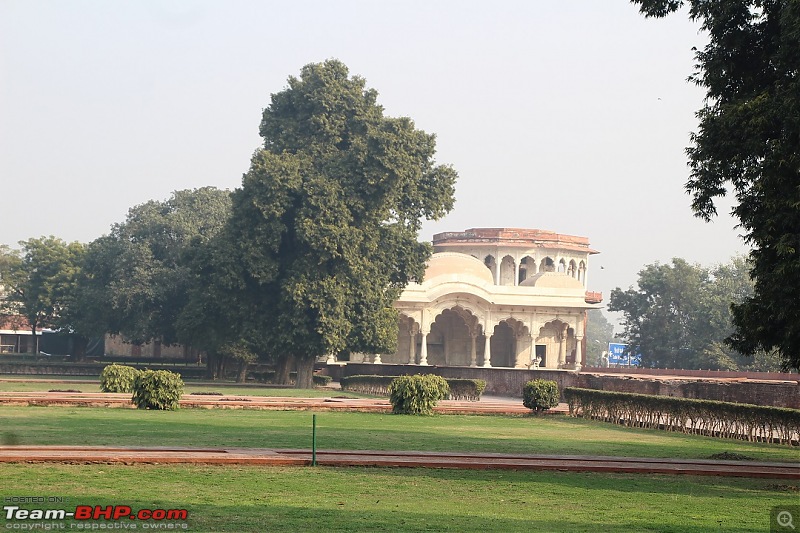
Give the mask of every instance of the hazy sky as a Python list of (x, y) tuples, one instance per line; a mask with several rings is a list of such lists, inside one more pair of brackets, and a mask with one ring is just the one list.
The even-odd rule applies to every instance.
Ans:
[(478, 227), (525, 227), (585, 236), (600, 253), (589, 261), (589, 285), (607, 298), (614, 286), (629, 287), (644, 264), (679, 257), (709, 265), (745, 251), (727, 204), (720, 206), (721, 216), (709, 225), (693, 217), (683, 187), (688, 175), (685, 152), (704, 92), (685, 81), (694, 68), (692, 46), (702, 47), (706, 39), (684, 13), (660, 20), (646, 20), (625, 0), (495, 1), (255, 1), (233, 0), (156, 1), (0, 0), (0, 179), (2, 183), (0, 243), (15, 245), (20, 240), (48, 234), (89, 243), (125, 217), (129, 207), (153, 199), (165, 200), (174, 190), (207, 186), (235, 189), (259, 143), (258, 124), (270, 97), (306, 64), (337, 57), (376, 90), (388, 116), (410, 116), (419, 128), (437, 134), (437, 162), (453, 164), (459, 174), (456, 208), (443, 220), (426, 224), (421, 238), (429, 240), (434, 233)]

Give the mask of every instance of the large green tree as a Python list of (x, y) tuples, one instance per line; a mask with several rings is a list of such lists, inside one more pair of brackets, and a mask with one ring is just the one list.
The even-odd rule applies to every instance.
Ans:
[(68, 243), (56, 237), (50, 236), (20, 241), (20, 250), (12, 250), (5, 245), (0, 252), (0, 277), (3, 287), (4, 297), (0, 302), (4, 314), (18, 314), (25, 317), (32, 330), (34, 341), (34, 352), (38, 354), (38, 337), (35, 330), (43, 327), (54, 328), (62, 328), (69, 309), (74, 301), (78, 277), (85, 248), (78, 242)]
[(377, 100), (377, 91), (367, 88), (363, 78), (349, 75), (347, 67), (337, 60), (304, 66), (299, 77), (290, 77), (286, 89), (272, 95), (270, 105), (264, 110), (260, 127), (265, 146), (255, 153), (240, 189), (234, 192), (229, 236), (237, 245), (235, 267), (240, 269), (239, 279), (231, 281), (231, 289), (240, 292), (239, 301), (249, 300), (251, 330), (261, 332), (259, 343), (275, 357), (294, 356), (298, 365), (297, 387), (310, 387), (314, 360), (326, 354), (346, 351), (391, 352), (396, 344), (397, 316), (391, 305), (408, 282), (421, 279), (431, 246), (417, 241), (422, 219), (437, 219), (453, 208), (456, 173), (451, 167), (434, 164), (435, 136), (416, 129), (411, 119), (386, 117)]
[(703, 49), (696, 51), (697, 71), (690, 79), (707, 90), (705, 106), (696, 113), (700, 121), (698, 132), (692, 135), (692, 145), (687, 150), (691, 172), (686, 188), (693, 198), (692, 206), (696, 215), (707, 220), (716, 215), (715, 199), (729, 193), (735, 196), (737, 203), (732, 211), (739, 220), (746, 241), (752, 245), (751, 260), (755, 289), (754, 294), (733, 307), (733, 319), (737, 330), (726, 340), (729, 345), (744, 354), (778, 350), (786, 367), (800, 368), (800, 208), (800, 3), (796, 0), (633, 0), (646, 16), (663, 17), (688, 3), (690, 18), (700, 21), (710, 40)]
[(648, 367), (667, 368), (737, 370), (778, 370), (775, 356), (760, 352), (749, 358), (725, 345), (723, 341), (733, 330), (731, 304), (741, 302), (752, 295), (753, 284), (749, 277), (749, 265), (743, 257), (736, 257), (730, 262), (710, 269), (675, 258), (670, 264), (650, 264), (639, 272), (638, 286), (624, 291), (618, 288), (612, 290), (608, 310), (623, 312), (623, 339), (631, 348), (638, 347), (642, 355), (642, 365)]
[(110, 233), (99, 238), (89, 245), (79, 291), (82, 315), (76, 318), (77, 329), (90, 334), (115, 333), (134, 343), (142, 343), (157, 339), (168, 345), (178, 341), (177, 321), (187, 301), (194, 279), (187, 254), (191, 249), (209, 242), (225, 224), (230, 214), (230, 192), (210, 187), (200, 189), (177, 191), (167, 201), (150, 201), (130, 209), (126, 221), (112, 226)]

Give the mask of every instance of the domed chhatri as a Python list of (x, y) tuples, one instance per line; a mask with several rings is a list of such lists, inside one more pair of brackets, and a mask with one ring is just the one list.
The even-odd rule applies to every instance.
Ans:
[(599, 307), (601, 294), (587, 291), (589, 256), (598, 253), (589, 247), (588, 239), (535, 229), (475, 228), (460, 232), (439, 233), (433, 237), (434, 253), (430, 259), (422, 282), (408, 285), (395, 305), (400, 313), (398, 352), (376, 356), (374, 361), (383, 363), (452, 366), (580, 368), (583, 359), (586, 310)]

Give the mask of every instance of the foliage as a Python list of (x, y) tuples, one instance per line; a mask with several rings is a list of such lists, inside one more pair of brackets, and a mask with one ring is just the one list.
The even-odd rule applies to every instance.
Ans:
[(313, 384), (316, 386), (327, 386), (331, 383), (333, 379), (331, 376), (320, 374), (313, 374)]
[(381, 396), (389, 396), (389, 388), (395, 377), (391, 376), (367, 375), (355, 375), (351, 376), (342, 376), (339, 381), (341, 390)]
[(594, 366), (598, 367), (602, 365), (602, 353), (608, 349), (608, 345), (612, 340), (614, 336), (614, 327), (600, 309), (591, 309), (587, 311), (586, 342), (586, 366)]
[[(692, 196), (692, 208), (698, 217), (709, 220), (716, 215), (715, 200), (729, 193), (737, 198), (732, 212), (739, 220), (745, 239), (751, 246), (752, 275), (755, 280), (754, 293), (733, 306), (733, 321), (737, 330), (726, 340), (732, 347), (745, 354), (778, 350), (786, 367), (800, 368), (800, 300), (800, 193), (800, 84), (800, 3), (786, 0), (729, 0), (725, 2), (686, 0), (693, 20), (700, 21), (709, 38), (707, 46), (695, 52), (697, 72), (689, 79), (707, 90), (704, 107), (696, 113), (701, 123), (687, 151), (691, 173), (686, 189)], [(684, 4), (684, 0), (633, 0), (646, 16), (666, 16)]]
[(429, 244), (417, 242), (422, 219), (438, 219), (452, 208), (456, 171), (434, 163), (435, 137), (416, 129), (411, 119), (385, 117), (375, 90), (366, 88), (365, 79), (350, 75), (345, 65), (335, 60), (304, 66), (299, 78), (290, 77), (287, 89), (272, 95), (270, 105), (264, 110), (260, 130), (265, 146), (253, 155), (250, 168), (233, 197), (233, 212), (227, 235), (232, 247), (227, 268), (219, 274), (230, 295), (247, 311), (248, 330), (260, 336), (257, 343), (274, 356), (294, 356), (298, 362), (298, 388), (310, 387), (314, 359), (346, 350), (373, 353), (393, 352), (396, 343), (397, 314), (391, 305), (408, 282), (421, 279), (431, 250)]
[(482, 394), (486, 387), (486, 381), (479, 379), (458, 379), (451, 378), (446, 379), (449, 389), (448, 399), (456, 400), (479, 401)]
[(523, 389), (523, 405), (528, 408), (538, 412), (544, 411), (557, 406), (560, 398), (559, 390), (557, 382), (549, 380), (542, 380), (538, 379), (527, 382)]
[(800, 442), (800, 410), (784, 408), (706, 400), (701, 400), (567, 387), (563, 391), (572, 415), (634, 427), (640, 427), (736, 439), (745, 439), (752, 442), (772, 442), (775, 437), (782, 444), (791, 444)]
[(394, 414), (404, 414), (427, 415), (431, 414), (438, 401), (448, 396), (449, 386), (444, 378), (430, 374), (422, 375), (418, 374), (413, 376), (401, 376), (394, 379), (389, 386), (390, 401), (392, 405)]
[(149, 201), (130, 209), (125, 222), (113, 225), (110, 233), (92, 242), (89, 247), (80, 290), (83, 307), (93, 311), (82, 317), (81, 330), (97, 334), (110, 333), (120, 334), (133, 343), (143, 343), (159, 338), (165, 345), (178, 342), (177, 319), (187, 302), (192, 283), (196, 278), (192, 276), (187, 254), (192, 247), (198, 247), (212, 239), (228, 219), (230, 212), (230, 193), (211, 187), (201, 189), (177, 191), (166, 201)]
[(173, 410), (178, 408), (180, 399), (184, 391), (184, 383), (179, 374), (165, 370), (145, 370), (139, 372), (134, 379), (132, 401), (139, 409)]
[(100, 388), (102, 392), (123, 393), (128, 393), (132, 392), (136, 376), (141, 372), (138, 369), (128, 366), (113, 364), (105, 366), (100, 375)]
[(760, 353), (751, 359), (724, 346), (723, 341), (733, 330), (730, 307), (732, 302), (741, 302), (752, 293), (752, 283), (749, 278), (747, 261), (741, 257), (735, 257), (729, 263), (708, 268), (676, 258), (669, 264), (650, 264), (640, 271), (636, 289), (630, 288), (626, 291), (616, 288), (611, 293), (609, 310), (623, 312), (623, 338), (631, 348), (637, 346), (642, 356), (642, 366), (656, 368), (711, 369), (718, 370), (779, 370), (773, 355)]
[[(339, 381), (342, 390), (380, 396), (390, 396), (390, 387), (395, 378), (391, 376), (369, 375), (354, 375), (352, 376), (342, 376)], [(448, 399), (474, 401), (479, 401), (486, 386), (486, 381), (478, 379), (460, 379), (450, 378), (445, 380), (449, 388)]]
[[(69, 243), (51, 236), (30, 239), (20, 242), (21, 249), (17, 252), (4, 245), (0, 250), (0, 277), (5, 293), (5, 298), (0, 300), (0, 311), (4, 314), (20, 314), (26, 318), (32, 331), (43, 327), (58, 328), (66, 325), (65, 318), (74, 304), (77, 279), (85, 247), (77, 242)], [(38, 344), (34, 351), (38, 353)]]

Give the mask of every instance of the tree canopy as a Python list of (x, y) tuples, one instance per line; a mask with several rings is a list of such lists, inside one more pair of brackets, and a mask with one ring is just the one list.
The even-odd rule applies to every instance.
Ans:
[(751, 274), (755, 280), (754, 293), (733, 306), (733, 320), (736, 330), (725, 342), (743, 354), (777, 350), (788, 367), (800, 368), (800, 194), (800, 4), (795, 0), (732, 0), (713, 2), (697, 0), (632, 0), (646, 16), (664, 17), (688, 3), (690, 18), (700, 21), (710, 40), (702, 50), (696, 50), (696, 72), (689, 79), (706, 89), (706, 103), (697, 113), (700, 124), (687, 151), (691, 173), (685, 189), (692, 197), (692, 208), (697, 216), (707, 220), (716, 215), (715, 199), (731, 193), (737, 200), (732, 213), (738, 218), (746, 240), (751, 246)]
[(709, 269), (675, 257), (670, 264), (650, 264), (639, 272), (638, 287), (623, 291), (617, 287), (611, 293), (609, 310), (623, 312), (623, 339), (632, 348), (638, 346), (643, 366), (661, 368), (736, 370), (779, 370), (780, 364), (776, 355), (759, 352), (751, 359), (725, 346), (723, 342), (733, 329), (730, 304), (744, 300), (752, 294), (753, 286), (748, 274), (749, 266), (744, 258), (738, 257), (728, 263)]
[(90, 243), (81, 278), (79, 294), (84, 312), (78, 320), (78, 329), (85, 334), (102, 334), (108, 332), (122, 335), (131, 342), (142, 343), (157, 339), (166, 344), (178, 342), (177, 325), (178, 317), (186, 304), (192, 280), (189, 264), (185, 256), (190, 248), (209, 242), (224, 225), (230, 214), (230, 193), (209, 186), (195, 190), (176, 191), (167, 201), (150, 201), (130, 209), (126, 221), (112, 226), (110, 234), (101, 237)]
[[(0, 279), (6, 296), (1, 301), (4, 314), (20, 314), (26, 318), (36, 340), (36, 330), (41, 327), (56, 328), (64, 326), (68, 310), (75, 300), (77, 279), (84, 252), (84, 245), (76, 242), (68, 243), (56, 237), (50, 236), (30, 239), (20, 242), (21, 250), (12, 250), (5, 245), (0, 252)], [(34, 351), (38, 353), (38, 344), (34, 343)]]
[(298, 387), (310, 387), (312, 362), (319, 356), (345, 351), (382, 352), (394, 350), (398, 320), (392, 304), (408, 281), (421, 280), (431, 247), (417, 240), (422, 220), (440, 218), (452, 208), (456, 173), (451, 167), (434, 163), (435, 136), (416, 129), (411, 119), (386, 117), (373, 89), (367, 88), (364, 78), (349, 75), (347, 67), (336, 59), (304, 66), (299, 77), (290, 77), (286, 89), (272, 95), (270, 105), (264, 110), (260, 127), (265, 146), (255, 153), (240, 188), (234, 192), (232, 214), (227, 236), (235, 245), (233, 266), (239, 276), (230, 278), (230, 290), (237, 291), (254, 324), (248, 330), (261, 332), (260, 343), (274, 355), (291, 355), (298, 358)]

